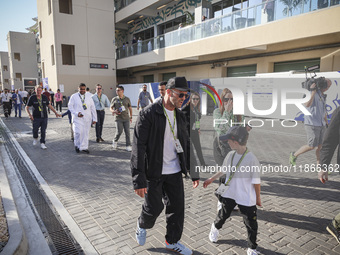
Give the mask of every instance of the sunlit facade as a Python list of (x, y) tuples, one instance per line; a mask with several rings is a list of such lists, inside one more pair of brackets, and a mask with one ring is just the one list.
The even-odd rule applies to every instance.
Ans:
[(115, 1), (116, 6), (115, 19), (116, 37), (117, 77), (118, 83), (150, 82), (166, 80), (173, 76), (186, 76), (188, 80), (196, 80), (213, 78), (247, 76), (262, 73), (279, 72), (292, 70), (303, 71), (304, 67), (316, 64), (320, 64), (320, 71), (340, 71), (340, 11), (339, 0), (313, 0), (301, 1), (273, 0), (269, 1), (255, 0), (224, 0), (220, 1), (196, 0), (168, 1), (137, 0), (133, 1)]
[(8, 70), (10, 74), (9, 84), (4, 87), (11, 89), (17, 89), (24, 88), (24, 79), (33, 79), (38, 80), (39, 76), (38, 69), (36, 41), (35, 35), (31, 33), (25, 33), (9, 31), (7, 36), (8, 46)]
[(38, 0), (37, 2), (40, 48), (41, 46), (41, 61), (42, 77), (47, 81), (50, 88), (55, 91), (60, 88), (64, 95), (69, 96), (76, 91), (79, 84), (84, 83), (94, 92), (96, 83), (101, 84), (106, 94), (110, 97), (114, 95), (114, 90), (116, 83), (116, 67), (114, 37), (114, 6), (112, 0), (102, 0), (98, 1), (90, 0)]

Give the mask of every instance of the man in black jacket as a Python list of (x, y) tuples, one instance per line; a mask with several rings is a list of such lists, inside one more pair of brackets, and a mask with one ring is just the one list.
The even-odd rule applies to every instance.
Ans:
[[(318, 176), (321, 182), (324, 183), (328, 180), (328, 171), (339, 171), (340, 159), (340, 107), (333, 112), (331, 121), (329, 126), (326, 131), (325, 135), (320, 154), (320, 161), (323, 171), (319, 171)], [(326, 228), (328, 232), (334, 236), (340, 244), (340, 212), (334, 218), (332, 222)], [(332, 158), (335, 151), (338, 146), (337, 164), (333, 165), (331, 163)]]
[[(188, 97), (188, 86), (185, 77), (174, 77), (169, 80), (166, 87), (166, 94), (163, 99), (143, 109), (140, 113), (135, 126), (131, 160), (131, 166), (134, 190), (136, 194), (145, 199), (141, 214), (137, 221), (136, 239), (140, 245), (144, 245), (146, 240), (146, 230), (153, 227), (157, 218), (164, 208), (163, 199), (166, 206), (166, 213), (167, 229), (165, 238), (166, 240), (166, 248), (177, 252), (186, 255), (192, 254), (192, 251), (179, 242), (183, 231), (184, 217), (184, 189), (182, 177), (182, 173), (187, 174), (186, 162), (187, 158), (187, 145), (189, 138), (186, 128), (186, 122), (184, 114), (178, 110), (183, 103), (184, 99)], [(193, 178), (193, 187), (195, 188), (199, 185), (199, 180)]]

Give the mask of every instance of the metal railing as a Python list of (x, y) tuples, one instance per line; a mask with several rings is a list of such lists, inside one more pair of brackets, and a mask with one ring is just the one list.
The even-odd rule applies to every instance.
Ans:
[(207, 20), (199, 24), (189, 26), (170, 32), (158, 36), (147, 40), (141, 41), (131, 45), (127, 44), (122, 47), (117, 48), (116, 54), (118, 59), (140, 54), (154, 50), (210, 37), (216, 35), (222, 34), (248, 27), (259, 25), (310, 12), (320, 9), (330, 7), (334, 5), (339, 5), (340, 0), (326, 0), (322, 1), (318, 0), (300, 0), (296, 1), (284, 0), (273, 0), (255, 6), (235, 11), (229, 14)]

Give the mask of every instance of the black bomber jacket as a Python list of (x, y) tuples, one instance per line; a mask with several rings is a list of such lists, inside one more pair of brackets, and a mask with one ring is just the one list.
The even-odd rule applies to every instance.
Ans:
[[(146, 107), (139, 113), (134, 130), (131, 159), (131, 170), (134, 190), (135, 189), (147, 188), (147, 180), (156, 180), (160, 178), (162, 174), (164, 137), (167, 119), (165, 117), (161, 99), (156, 102)], [(183, 174), (187, 175), (186, 160), (189, 154), (187, 147), (189, 143), (189, 137), (187, 133), (185, 115), (177, 109), (175, 109), (176, 113), (177, 136), (185, 153), (179, 153), (180, 168)]]

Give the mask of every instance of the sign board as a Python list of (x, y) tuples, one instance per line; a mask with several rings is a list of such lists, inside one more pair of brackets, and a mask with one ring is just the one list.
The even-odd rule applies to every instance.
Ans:
[[(305, 74), (274, 73), (270, 74), (262, 74), (252, 77), (224, 78), (205, 79), (203, 83), (212, 86), (217, 93), (216, 94), (221, 95), (223, 89), (227, 88), (231, 90), (233, 94), (233, 106), (238, 110), (242, 110), (244, 116), (254, 117), (276, 119), (290, 119), (298, 121), (302, 121), (304, 117), (303, 111), (297, 107), (298, 101), (302, 101), (308, 91), (301, 92), (302, 87), (301, 85), (305, 80)], [(340, 106), (340, 102), (339, 98), (340, 94), (340, 73), (336, 72), (322, 72), (317, 74), (317, 77), (325, 77), (331, 81), (332, 85), (325, 93), (327, 96), (326, 107), (329, 117), (335, 109)], [(217, 95), (212, 94), (215, 98), (216, 103), (215, 108), (217, 108), (219, 104), (217, 99)], [(202, 84), (199, 90), (205, 89), (211, 91)], [(256, 113), (261, 111), (263, 115)], [(202, 100), (202, 104), (207, 103)]]
[(90, 68), (101, 69), (108, 69), (108, 64), (102, 64), (94, 63), (90, 63)]
[(61, 93), (64, 93), (64, 84), (59, 84), (59, 88)]
[(38, 81), (37, 78), (23, 78), (23, 90), (27, 90), (26, 91), (33, 89), (31, 90), (34, 90), (36, 85), (38, 85)]

